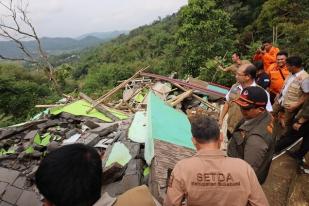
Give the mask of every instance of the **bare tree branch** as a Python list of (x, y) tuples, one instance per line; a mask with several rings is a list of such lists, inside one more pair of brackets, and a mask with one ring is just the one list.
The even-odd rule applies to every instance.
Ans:
[(28, 50), (25, 48), (23, 43), (14, 37), (9, 33), (5, 30), (3, 30), (0, 26), (0, 28), (5, 35), (4, 36), (10, 39), (15, 42), (18, 46), (19, 50), (20, 48), (24, 54), (29, 58), (31, 62), (34, 62), (34, 59)]
[(26, 32), (20, 30), (19, 26), (16, 27), (18, 28), (15, 28), (11, 26), (5, 25), (4, 23), (0, 23), (0, 27), (1, 27), (12, 30), (21, 34), (34, 38), (36, 38), (35, 35), (30, 34)]
[(0, 54), (0, 59), (8, 60), (15, 61), (23, 61), (27, 62), (32, 63), (37, 63), (37, 61), (33, 61), (33, 62), (31, 60), (23, 58), (14, 58), (6, 57)]
[[(1, 15), (0, 28), (0, 36), (15, 43), (16, 45), (24, 55), (26, 57), (19, 57), (13, 58), (4, 56), (0, 54), (0, 59), (5, 59), (15, 61), (23, 61), (32, 63), (36, 64), (45, 71), (49, 78), (53, 83), (57, 91), (60, 92), (59, 87), (56, 80), (54, 76), (54, 68), (49, 61), (47, 53), (44, 50), (40, 39), (38, 35), (27, 14), (27, 10), (28, 4), (24, 4), (23, 0), (20, 0), (20, 3), (14, 3), (18, 0), (10, 0), (9, 3), (4, 3), (4, 1), (0, 0), (0, 5), (6, 10), (8, 14)], [(37, 45), (37, 53), (38, 57), (34, 57), (32, 53), (26, 48), (25, 43), (21, 40), (26, 38), (33, 39)], [(10, 20), (10, 23), (5, 22), (3, 17)]]
[(8, 6), (1, 1), (0, 0), (0, 4), (4, 7), (9, 10), (12, 8), (12, 0), (10, 2), (10, 6)]

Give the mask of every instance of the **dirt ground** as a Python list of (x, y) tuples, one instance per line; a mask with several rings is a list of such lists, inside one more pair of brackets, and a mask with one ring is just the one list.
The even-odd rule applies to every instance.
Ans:
[(295, 160), (284, 153), (283, 155), (273, 161), (266, 181), (262, 186), (265, 193), (271, 206), (309, 206), (309, 174), (303, 174), (301, 170), (298, 167)]

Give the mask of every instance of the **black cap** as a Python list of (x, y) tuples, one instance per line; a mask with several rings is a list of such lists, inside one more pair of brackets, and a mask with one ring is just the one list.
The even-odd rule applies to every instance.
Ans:
[(264, 107), (265, 109), (268, 99), (266, 92), (264, 89), (258, 86), (252, 86), (245, 88), (242, 92), (240, 97), (234, 101), (236, 103), (242, 107)]

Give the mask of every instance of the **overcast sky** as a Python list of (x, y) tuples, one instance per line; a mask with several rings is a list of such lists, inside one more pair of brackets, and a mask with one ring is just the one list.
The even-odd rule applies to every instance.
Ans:
[(40, 36), (59, 37), (76, 37), (86, 33), (95, 32), (102, 32), (118, 30), (130, 30), (142, 25), (148, 24), (161, 17), (177, 12), (183, 5), (187, 4), (187, 0), (28, 0), (29, 4), (29, 15)]

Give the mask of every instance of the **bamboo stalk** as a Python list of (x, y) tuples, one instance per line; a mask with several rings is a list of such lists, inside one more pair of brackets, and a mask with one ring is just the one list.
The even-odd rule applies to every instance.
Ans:
[[(220, 111), (220, 109), (216, 107), (211, 104), (206, 100), (198, 96), (199, 95), (192, 94), (192, 96), (206, 105), (214, 110)], [(171, 83), (180, 89), (184, 91), (189, 91), (180, 85), (176, 83)]]
[(186, 98), (192, 95), (193, 91), (194, 90), (189, 90), (185, 92), (180, 95), (177, 96), (175, 101), (174, 101), (171, 103), (169, 104), (174, 107), (175, 106), (179, 103), (181, 102)]
[[(114, 121), (116, 121), (119, 119), (115, 116), (109, 111), (104, 107), (101, 105), (97, 104), (95, 107), (97, 110), (101, 112), (108, 117)], [(92, 104), (94, 103), (94, 100), (93, 100), (85, 94), (81, 92), (79, 93), (81, 94), (79, 94), (81, 98), (85, 99), (87, 101)]]
[(138, 71), (132, 76), (130, 78), (123, 82), (119, 85), (111, 90), (95, 101), (94, 102), (94, 103), (90, 109), (85, 112), (88, 113), (93, 110), (93, 108), (103, 102), (108, 98), (118, 91), (120, 89), (130, 82), (130, 81), (136, 77), (142, 72), (149, 68), (149, 66), (148, 66), (144, 68), (143, 68)]
[(65, 106), (67, 104), (52, 104), (50, 105), (35, 105), (35, 108), (48, 108), (61, 106)]

